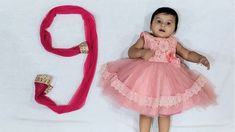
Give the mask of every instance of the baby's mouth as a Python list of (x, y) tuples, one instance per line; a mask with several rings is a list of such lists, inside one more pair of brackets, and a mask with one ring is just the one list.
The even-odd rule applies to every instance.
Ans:
[(165, 32), (165, 30), (163, 29), (159, 29), (160, 32)]

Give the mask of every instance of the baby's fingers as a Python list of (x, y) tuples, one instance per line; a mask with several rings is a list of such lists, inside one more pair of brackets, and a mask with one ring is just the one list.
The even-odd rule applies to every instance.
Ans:
[(208, 71), (210, 68), (210, 64), (208, 60), (206, 59), (208, 58), (202, 57), (204, 58), (200, 59), (199, 63), (203, 64), (206, 68), (207, 66)]
[(208, 70), (210, 69), (210, 65), (208, 61), (205, 61), (205, 63), (203, 65), (207, 67), (207, 71)]

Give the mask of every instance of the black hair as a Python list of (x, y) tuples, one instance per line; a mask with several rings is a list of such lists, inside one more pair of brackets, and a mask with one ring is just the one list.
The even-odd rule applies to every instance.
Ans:
[(160, 7), (162, 8), (158, 8), (152, 15), (150, 24), (152, 24), (154, 18), (157, 14), (164, 13), (171, 15), (173, 15), (175, 18), (175, 32), (176, 32), (178, 25), (178, 16), (177, 12), (173, 9), (168, 7)]

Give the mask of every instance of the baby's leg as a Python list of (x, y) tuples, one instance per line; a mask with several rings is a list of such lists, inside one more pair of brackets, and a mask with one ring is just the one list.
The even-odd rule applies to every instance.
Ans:
[(140, 132), (150, 132), (151, 125), (152, 121), (152, 117), (151, 117), (144, 115), (140, 115), (139, 120), (139, 124)]
[(159, 132), (169, 132), (171, 119), (170, 120), (170, 116), (162, 116), (158, 117), (158, 122)]

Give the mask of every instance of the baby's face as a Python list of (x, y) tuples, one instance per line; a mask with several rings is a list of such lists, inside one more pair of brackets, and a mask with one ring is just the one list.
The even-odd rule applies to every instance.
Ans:
[(158, 37), (168, 37), (173, 34), (175, 33), (175, 17), (173, 15), (162, 13), (160, 13), (155, 16), (153, 20), (150, 28), (151, 28), (153, 35), (157, 36)]

